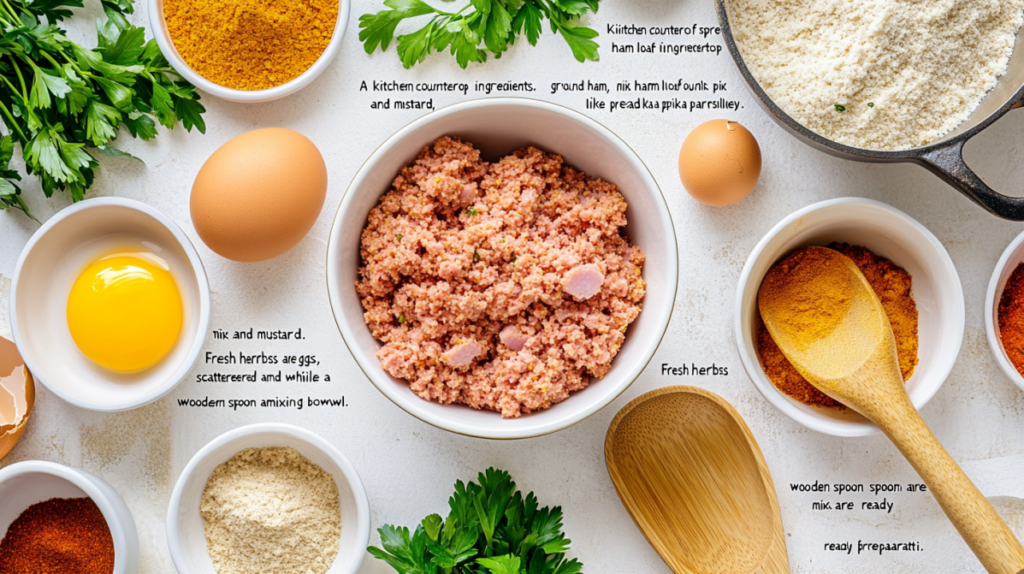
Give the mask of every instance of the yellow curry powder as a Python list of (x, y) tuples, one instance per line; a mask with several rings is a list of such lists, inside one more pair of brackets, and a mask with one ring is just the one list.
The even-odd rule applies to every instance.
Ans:
[(312, 66), (325, 50), (333, 34), (338, 15), (339, 0), (165, 0), (164, 13), (170, 35), (177, 51), (189, 66), (201, 76), (225, 87), (242, 90), (261, 90), (281, 85), (295, 78)]
[[(912, 278), (908, 272), (891, 261), (875, 254), (866, 248), (842, 243), (832, 243), (826, 247), (841, 253), (851, 259), (864, 275), (879, 298), (892, 326), (901, 370), (904, 380), (911, 376), (918, 363), (918, 312), (911, 292)], [(757, 352), (765, 373), (774, 386), (791, 397), (808, 405), (844, 409), (844, 405), (827, 396), (812, 385), (790, 364), (773, 339), (758, 314)]]

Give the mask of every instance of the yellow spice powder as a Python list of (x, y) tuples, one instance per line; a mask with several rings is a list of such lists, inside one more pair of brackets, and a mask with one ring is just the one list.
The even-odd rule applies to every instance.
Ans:
[(338, 15), (339, 0), (165, 0), (164, 13), (170, 35), (178, 52), (188, 65), (201, 76), (225, 87), (242, 90), (261, 90), (281, 85), (295, 78), (312, 66), (326, 48), (333, 34)]

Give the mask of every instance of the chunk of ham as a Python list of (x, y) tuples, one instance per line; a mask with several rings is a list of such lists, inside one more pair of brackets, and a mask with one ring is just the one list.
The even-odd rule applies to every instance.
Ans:
[(469, 341), (461, 343), (450, 349), (441, 355), (441, 359), (451, 367), (459, 369), (468, 367), (483, 350), (476, 342)]
[(521, 351), (529, 340), (529, 337), (522, 335), (515, 326), (507, 326), (500, 332), (499, 337), (500, 341), (507, 347), (516, 352)]
[(579, 299), (587, 300), (597, 294), (600, 290), (604, 279), (604, 275), (597, 264), (587, 264), (575, 267), (566, 274), (563, 280), (563, 290), (570, 295)]

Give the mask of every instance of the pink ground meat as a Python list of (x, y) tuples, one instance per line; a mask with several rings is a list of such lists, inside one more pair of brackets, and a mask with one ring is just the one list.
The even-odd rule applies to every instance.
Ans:
[(562, 157), (529, 147), (490, 165), (480, 159), (479, 151), (455, 138), (443, 137), (424, 149), (412, 166), (404, 168), (369, 216), (361, 241), (362, 266), (356, 288), (366, 312), (364, 318), (374, 337), (384, 344), (377, 354), (386, 372), (408, 381), (412, 390), (424, 399), (497, 411), (505, 417), (516, 417), (548, 408), (607, 373), (624, 340), (627, 327), (639, 315), (646, 285), (641, 275), (645, 256), (623, 236), (627, 205), (615, 185), (589, 177), (563, 164)]

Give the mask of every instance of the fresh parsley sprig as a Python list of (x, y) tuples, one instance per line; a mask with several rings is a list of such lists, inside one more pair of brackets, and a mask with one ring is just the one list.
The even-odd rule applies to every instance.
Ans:
[(83, 6), (83, 0), (0, 0), (0, 120), (7, 130), (0, 142), (0, 208), (21, 210), (31, 217), (15, 182), (22, 177), (9, 166), (16, 143), (21, 146), (27, 172), (38, 176), (45, 195), (50, 198), (55, 190), (70, 192), (74, 202), (83, 199), (85, 192), (93, 183), (98, 163), (95, 152), (111, 156), (129, 156), (112, 145), (123, 125), (132, 136), (148, 140), (157, 136), (156, 122), (172, 129), (179, 120), (189, 132), (194, 127), (205, 134), (205, 123), (201, 115), (205, 110), (194, 87), (177, 74), (162, 55), (155, 40), (144, 41), (145, 30), (129, 24), (125, 16), (133, 11), (132, 0), (101, 0), (107, 18), (97, 20), (97, 47), (91, 50), (70, 41), (57, 23), (72, 16), (70, 8)]
[(528, 42), (535, 46), (541, 34), (543, 20), (548, 19), (552, 32), (562, 36), (579, 62), (599, 60), (598, 44), (592, 39), (599, 35), (595, 30), (578, 24), (577, 19), (588, 12), (598, 12), (598, 0), (472, 0), (457, 11), (451, 12), (436, 8), (421, 0), (385, 0), (384, 5), (388, 8), (375, 14), (364, 14), (359, 19), (360, 33), (359, 38), (368, 54), (372, 54), (378, 47), (384, 52), (393, 40), (397, 27), (403, 20), (431, 16), (426, 25), (417, 31), (397, 37), (397, 52), (406, 69), (422, 61), (432, 52), (442, 53), (446, 48), (464, 70), (470, 62), (485, 62), (490, 52), (497, 59), (514, 43), (519, 35), (525, 34)]
[(449, 498), (450, 511), (446, 520), (436, 513), (428, 516), (410, 533), (409, 528), (386, 525), (378, 529), (383, 549), (371, 546), (367, 549), (373, 556), (386, 562), (400, 574), (579, 574), (584, 566), (577, 560), (564, 558), (571, 542), (562, 531), (562, 512), (560, 508), (540, 508), (536, 497), (532, 492), (524, 497), (507, 472), (490, 468), (478, 476), (479, 483), (456, 481), (454, 494)]

